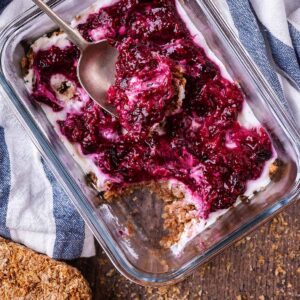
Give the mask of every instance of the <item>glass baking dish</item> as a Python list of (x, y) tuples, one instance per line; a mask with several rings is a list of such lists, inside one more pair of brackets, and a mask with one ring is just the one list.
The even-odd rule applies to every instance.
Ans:
[[(194, 269), (207, 261), (226, 247), (273, 216), (295, 200), (300, 191), (299, 178), (299, 147), (300, 139), (294, 124), (286, 113), (275, 94), (221, 15), (211, 0), (186, 0), (180, 2), (194, 24), (204, 35), (209, 46), (224, 64), (232, 77), (240, 83), (249, 104), (257, 118), (263, 125), (271, 136), (273, 144), (280, 158), (286, 165), (284, 176), (277, 182), (272, 182), (261, 192), (255, 195), (250, 203), (241, 202), (236, 207), (231, 209), (216, 222), (189, 242), (179, 256), (158, 246), (161, 222), (161, 209), (158, 198), (146, 190), (140, 190), (113, 203), (105, 203), (97, 193), (86, 184), (84, 173), (62, 143), (41, 109), (31, 102), (23, 81), (20, 68), (20, 61), (24, 53), (24, 42), (29, 42), (56, 28), (52, 22), (43, 14), (32, 8), (6, 27), (0, 35), (1, 57), (0, 82), (3, 87), (11, 106), (63, 187), (105, 251), (120, 272), (134, 282), (144, 285), (162, 285), (176, 282), (190, 274)], [(93, 0), (83, 1), (61, 0), (48, 1), (67, 21), (95, 1)], [(129, 222), (135, 234), (129, 234), (127, 229)], [(138, 197), (140, 201), (132, 201), (132, 197)]]

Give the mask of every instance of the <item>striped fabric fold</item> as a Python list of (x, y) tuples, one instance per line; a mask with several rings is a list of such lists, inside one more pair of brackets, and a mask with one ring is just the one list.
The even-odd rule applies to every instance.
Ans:
[(299, 31), (295, 28), (293, 24), (289, 23), (289, 30), (292, 41), (295, 51), (297, 58), (299, 66), (300, 64), (300, 31)]
[(0, 105), (0, 235), (21, 243), (37, 251), (58, 259), (73, 259), (82, 256), (93, 256), (95, 252), (93, 236), (63, 190), (60, 186), (23, 129), (1, 98)]
[[(0, 235), (24, 244), (37, 251), (58, 259), (71, 259), (83, 256), (91, 256), (95, 254), (93, 236), (41, 157), (5, 103), (0, 89)], [(300, 4), (300, 0), (214, 0), (227, 20), (234, 30), (247, 50), (275, 91), (285, 107), (300, 128)], [(0, 29), (16, 16), (16, 12), (21, 13), (33, 4), (30, 0), (0, 0)]]
[(299, 37), (300, 31), (294, 26), (289, 24), (289, 16), (293, 16), (293, 24), (300, 24), (300, 14), (295, 17), (295, 11), (300, 10), (300, 1), (292, 1), (276, 0), (272, 1), (264, 0), (226, 0), (227, 7), (219, 0), (218, 1), (220, 10), (228, 9), (230, 12), (230, 21), (233, 22), (239, 37), (241, 41), (249, 53), (273, 88), (279, 98), (286, 109), (291, 115), (299, 129), (300, 127), (300, 85), (299, 46), (300, 42)]
[(272, 5), (270, 5), (270, 1), (262, 1), (252, 0), (251, 3), (256, 14), (263, 27), (263, 30), (267, 38), (271, 50), (272, 56), (277, 66), (291, 79), (295, 82), (299, 89), (300, 87), (300, 69), (296, 54), (290, 33), (286, 9), (283, 1), (277, 1), (279, 0), (272, 1)]
[(53, 194), (53, 212), (56, 225), (56, 237), (54, 246), (53, 257), (58, 258), (71, 259), (75, 257), (80, 257), (82, 252), (84, 243), (85, 235), (85, 226), (84, 222), (77, 211), (70, 202), (70, 201), (49, 169), (46, 164), (42, 161), (46, 175), (52, 186)]
[(5, 139), (5, 135), (4, 128), (0, 126), (0, 183), (0, 200), (1, 198), (0, 207), (0, 235), (10, 239), (10, 234), (9, 229), (6, 225), (6, 220), (8, 201), (10, 193), (10, 172), (11, 174), (9, 155)]

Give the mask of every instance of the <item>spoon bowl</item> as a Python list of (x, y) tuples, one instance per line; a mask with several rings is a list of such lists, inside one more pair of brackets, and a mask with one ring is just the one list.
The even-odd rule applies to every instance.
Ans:
[(107, 91), (114, 82), (115, 76), (115, 66), (118, 55), (117, 49), (113, 47), (105, 40), (94, 43), (90, 43), (84, 40), (84, 39), (79, 33), (63, 20), (46, 4), (41, 0), (31, 0), (44, 12), (67, 34), (69, 39), (81, 50), (81, 55), (77, 67), (77, 75), (80, 83), (92, 100), (99, 104), (102, 108), (116, 118), (116, 108), (106, 102), (106, 95)]
[(81, 85), (86, 91), (92, 99), (96, 102), (101, 105), (101, 107), (111, 114), (115, 115), (115, 107), (106, 103), (106, 95), (107, 91), (114, 81), (115, 75), (115, 66), (117, 59), (118, 54), (116, 48), (112, 47), (109, 43), (102, 41), (94, 44), (90, 44), (82, 51), (80, 59), (77, 68), (77, 74)]

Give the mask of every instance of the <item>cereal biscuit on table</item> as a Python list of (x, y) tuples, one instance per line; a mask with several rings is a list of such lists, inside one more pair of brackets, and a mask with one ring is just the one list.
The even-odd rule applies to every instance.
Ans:
[(46, 256), (37, 253), (23, 246), (5, 240), (0, 237), (0, 299), (88, 299), (92, 298), (91, 290), (87, 282), (78, 270), (62, 262), (55, 261)]

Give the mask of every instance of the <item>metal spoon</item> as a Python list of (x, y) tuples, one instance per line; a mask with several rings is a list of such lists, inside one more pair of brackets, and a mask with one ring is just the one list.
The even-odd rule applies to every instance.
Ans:
[(113, 116), (115, 116), (116, 112), (114, 107), (106, 103), (106, 93), (109, 87), (114, 83), (115, 65), (118, 53), (116, 49), (110, 45), (104, 40), (94, 43), (90, 43), (84, 40), (82, 36), (68, 24), (63, 20), (47, 5), (41, 0), (32, 0), (35, 4), (55, 22), (67, 34), (69, 39), (81, 50), (81, 54), (77, 68), (77, 73), (80, 83), (92, 99), (96, 102), (105, 110)]

